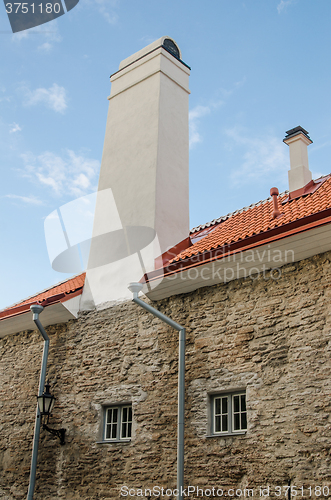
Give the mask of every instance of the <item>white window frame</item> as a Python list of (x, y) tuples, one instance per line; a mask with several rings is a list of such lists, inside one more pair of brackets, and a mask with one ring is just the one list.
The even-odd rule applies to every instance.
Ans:
[[(131, 441), (132, 437), (132, 404), (126, 403), (127, 404), (113, 405), (108, 405), (104, 407), (104, 415), (103, 438), (103, 442), (108, 442)], [(126, 431), (127, 432), (123, 433), (123, 424), (126, 424)], [(116, 410), (116, 421), (114, 421), (114, 413)], [(109, 428), (110, 430), (109, 437), (107, 437)], [(112, 416), (111, 421), (109, 418), (110, 414)], [(116, 424), (115, 433), (113, 430)], [(126, 418), (124, 417), (126, 412)]]
[[(216, 436), (222, 436), (240, 434), (245, 434), (247, 431), (247, 420), (246, 391), (238, 391), (236, 392), (215, 394), (211, 395), (211, 435)], [(227, 415), (227, 429), (223, 431), (223, 416)], [(216, 413), (216, 408), (217, 400), (221, 400), (220, 407), (220, 413)], [(227, 411), (222, 411), (223, 407), (222, 402), (223, 399), (227, 401)], [(239, 429), (234, 427), (238, 427), (235, 422), (235, 415), (239, 415)], [(237, 404), (235, 404), (235, 398), (238, 398), (239, 408), (237, 412)], [(217, 417), (219, 417), (220, 427), (216, 422)], [(216, 430), (218, 426), (221, 430)], [(244, 396), (244, 401), (242, 397), (242, 396)], [(246, 427), (244, 426), (246, 421)]]

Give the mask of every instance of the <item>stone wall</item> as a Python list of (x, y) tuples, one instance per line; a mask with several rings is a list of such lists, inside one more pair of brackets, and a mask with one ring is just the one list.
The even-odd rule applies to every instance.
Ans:
[[(331, 252), (283, 268), (280, 279), (243, 279), (163, 300), (152, 304), (187, 329), (186, 376), (185, 484), (204, 488), (255, 488), (254, 493), (259, 498), (258, 488), (269, 485), (274, 496), (274, 487), (289, 484), (304, 488), (303, 496), (309, 499), (309, 486), (331, 485), (331, 383), (330, 338)], [(41, 432), (35, 495), (36, 500), (61, 499), (76, 500), (124, 498), (119, 494), (122, 484), (137, 489), (158, 486), (175, 489), (176, 483), (177, 366), (178, 348), (178, 333), (134, 304), (129, 302), (106, 309), (82, 314), (78, 320), (47, 328), (50, 339), (48, 371), (52, 391), (57, 399), (49, 426), (67, 428), (66, 445), (60, 446), (58, 439), (45, 432)], [(28, 486), (37, 392), (43, 343), (37, 331), (8, 336), (0, 341), (0, 497), (7, 500), (26, 498)], [(244, 436), (210, 437), (208, 409), (210, 395), (214, 392), (246, 388), (248, 411), (248, 431)], [(99, 444), (103, 404), (132, 400), (134, 418), (133, 437), (130, 443)]]

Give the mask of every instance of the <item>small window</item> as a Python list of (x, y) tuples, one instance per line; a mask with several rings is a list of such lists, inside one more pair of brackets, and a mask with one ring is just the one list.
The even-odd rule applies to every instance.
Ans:
[(212, 434), (216, 435), (238, 433), (245, 432), (247, 429), (246, 393), (234, 393), (232, 394), (221, 394), (212, 397)]
[(121, 406), (117, 406), (105, 407), (105, 416), (104, 437), (104, 441), (111, 441), (130, 440), (132, 433), (132, 405), (125, 405)]

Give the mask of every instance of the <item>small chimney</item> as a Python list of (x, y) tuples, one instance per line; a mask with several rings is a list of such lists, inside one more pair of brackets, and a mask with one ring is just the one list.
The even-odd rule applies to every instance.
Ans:
[(286, 136), (283, 141), (283, 142), (289, 146), (290, 160), (290, 170), (288, 171), (289, 185), (289, 191), (292, 192), (301, 189), (309, 183), (312, 179), (312, 175), (309, 169), (307, 146), (313, 142), (310, 138), (307, 131), (300, 126), (298, 126), (286, 132)]
[(274, 219), (282, 215), (279, 209), (278, 202), (278, 198), (279, 192), (277, 188), (275, 187), (274, 187), (270, 189), (270, 195), (272, 196), (273, 200), (273, 209), (272, 218)]

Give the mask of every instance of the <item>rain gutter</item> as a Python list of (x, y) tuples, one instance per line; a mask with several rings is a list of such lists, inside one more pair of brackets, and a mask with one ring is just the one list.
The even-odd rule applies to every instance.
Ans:
[[(44, 306), (55, 305), (53, 304), (63, 303), (73, 298), (82, 294), (83, 288), (84, 287), (80, 287), (80, 288), (74, 291), (69, 293), (65, 292), (60, 293), (47, 298), (41, 301)], [(31, 306), (37, 303), (36, 299), (32, 299), (31, 302), (11, 307), (4, 310), (0, 312), (0, 320), (9, 318), (23, 314), (31, 310)]]
[(182, 500), (183, 496), (184, 482), (184, 429), (185, 407), (185, 329), (180, 325), (165, 315), (142, 300), (138, 298), (138, 294), (141, 290), (143, 286), (141, 283), (131, 283), (128, 288), (133, 294), (133, 301), (144, 309), (170, 326), (178, 331), (179, 331), (179, 351), (178, 374), (178, 414), (177, 437), (177, 488), (178, 492), (177, 499)]
[[(43, 306), (35, 304), (30, 307), (33, 314), (33, 319), (44, 340), (44, 345), (41, 368), (39, 385), (38, 396), (42, 396), (44, 388), (46, 376), (47, 362), (49, 346), (49, 338), (39, 319), (39, 315), (43, 310)], [(40, 412), (38, 404), (37, 404), (33, 445), (31, 464), (30, 475), (30, 479), (27, 500), (33, 500), (33, 497), (35, 485), (36, 472), (38, 452), (39, 440), (41, 423)]]

